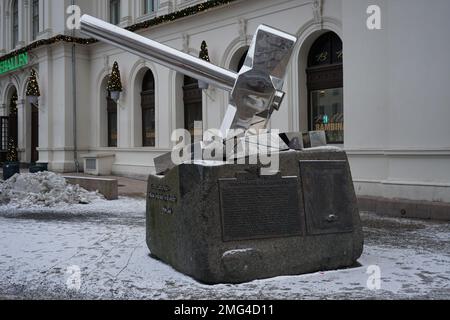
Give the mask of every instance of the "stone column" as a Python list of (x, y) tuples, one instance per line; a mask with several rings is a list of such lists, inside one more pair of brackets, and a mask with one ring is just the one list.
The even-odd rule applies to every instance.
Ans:
[(2, 103), (0, 105), (0, 116), (6, 116), (6, 104)]
[(120, 24), (118, 24), (122, 27), (126, 27), (132, 24), (133, 23), (132, 8), (132, 7), (134, 0), (122, 0), (120, 6)]
[(160, 16), (168, 14), (173, 12), (174, 10), (174, 0), (160, 0), (159, 2), (159, 6), (157, 9), (157, 15)]
[[(3, 27), (1, 31), (1, 36), (3, 40), (3, 46), (0, 50), (4, 50), (3, 54), (4, 53), (5, 53), (10, 49), (9, 47), (12, 42), (10, 29), (11, 23), (11, 18), (10, 20), (11, 15), (9, 9), (10, 8), (4, 7), (4, 11), (5, 17)], [(10, 39), (10, 42), (7, 40)]]
[(26, 14), (25, 6), (25, 2), (29, 3), (28, 2), (28, 0), (18, 0), (18, 22), (19, 24), (18, 39), (17, 47), (21, 47), (25, 45), (25, 29), (27, 17)]
[(53, 75), (51, 60), (51, 50), (47, 47), (42, 47), (37, 53), (41, 58), (39, 65), (39, 84), (41, 92), (41, 96), (39, 100), (39, 162), (49, 163), (49, 167), (52, 165), (53, 157), (52, 149), (53, 145), (53, 130), (52, 126), (53, 120), (51, 110), (52, 112), (52, 105), (51, 101), (53, 94)]
[(31, 159), (30, 147), (31, 139), (31, 133), (29, 129), (31, 126), (31, 122), (30, 111), (27, 107), (27, 102), (23, 99), (18, 99), (17, 104), (18, 133), (18, 150), (19, 158), (20, 162), (25, 163), (29, 163)]
[(31, 8), (30, 1), (32, 0), (23, 0), (23, 6), (24, 4), (23, 10), (24, 20), (22, 24), (20, 26), (22, 27), (23, 31), (22, 30), (23, 43), (26, 44), (30, 42), (31, 40)]
[(51, 37), (53, 32), (52, 30), (51, 11), (51, 5), (50, 0), (43, 0), (39, 1), (39, 16), (40, 14), (39, 21), (39, 33), (37, 39), (43, 39)]

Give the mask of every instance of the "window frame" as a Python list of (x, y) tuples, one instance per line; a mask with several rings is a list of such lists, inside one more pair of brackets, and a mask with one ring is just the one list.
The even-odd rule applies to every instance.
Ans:
[[(121, 2), (120, 0), (109, 0), (109, 20), (111, 24), (118, 25), (120, 24), (120, 20)], [(115, 11), (112, 10), (116, 9), (115, 10)]]
[[(308, 130), (315, 130), (314, 124), (313, 113), (312, 96), (313, 92), (321, 90), (338, 89), (344, 89), (343, 76), (342, 41), (338, 35), (331, 31), (328, 31), (315, 40), (308, 53), (306, 75), (307, 73), (307, 90), (308, 96), (307, 100), (308, 122)], [(326, 48), (327, 53), (326, 58), (322, 61), (317, 60), (321, 51), (317, 48)], [(345, 131), (343, 134), (343, 141), (329, 142), (330, 144), (341, 145), (345, 143)], [(345, 101), (343, 101), (342, 107), (345, 108)], [(342, 122), (342, 126), (344, 126), (344, 119)]]
[[(157, 10), (157, 0), (143, 0), (143, 8), (142, 10), (144, 15), (149, 15), (156, 12)], [(148, 8), (149, 3), (151, 3), (152, 10), (149, 10), (149, 6)]]
[(18, 0), (13, 0), (11, 10), (12, 13), (11, 18), (11, 39), (12, 49), (16, 48), (19, 42), (19, 11)]
[(32, 0), (31, 7), (31, 16), (32, 20), (31, 25), (32, 31), (31, 29), (32, 40), (36, 40), (39, 33), (40, 14), (39, 13), (39, 4), (40, 6), (39, 0)]

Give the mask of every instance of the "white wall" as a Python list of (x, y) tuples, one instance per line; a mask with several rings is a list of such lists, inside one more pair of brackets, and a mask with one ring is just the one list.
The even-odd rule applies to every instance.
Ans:
[[(350, 155), (353, 173), (359, 194), (418, 200), (450, 201), (450, 128), (447, 123), (450, 116), (450, 92), (447, 87), (450, 82), (450, 66), (447, 53), (450, 49), (448, 40), (450, 2), (445, 0), (428, 1), (422, 0), (371, 1), (357, 0), (347, 0), (343, 2), (344, 50), (345, 68), (344, 66), (346, 148)], [(369, 31), (365, 26), (366, 15), (362, 15), (369, 4), (378, 4), (382, 10), (382, 30)]]

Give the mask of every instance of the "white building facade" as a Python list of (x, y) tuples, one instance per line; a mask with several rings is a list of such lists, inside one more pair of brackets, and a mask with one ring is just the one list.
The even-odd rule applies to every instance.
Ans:
[[(3, 122), (10, 125), (2, 134), (2, 150), (6, 148), (5, 138), (8, 134), (16, 137), (21, 163), (38, 162), (49, 163), (49, 169), (60, 172), (73, 172), (79, 163), (82, 169), (82, 154), (114, 154), (113, 174), (142, 177), (153, 172), (153, 158), (172, 149), (171, 134), (177, 128), (192, 129), (194, 121), (202, 121), (204, 130), (219, 127), (228, 103), (228, 93), (214, 88), (199, 90), (196, 81), (163, 67), (103, 43), (84, 41), (79, 31), (74, 32), (67, 26), (67, 8), (75, 3), (81, 11), (125, 27), (131, 27), (137, 33), (198, 57), (202, 41), (206, 41), (211, 62), (225, 68), (238, 69), (258, 25), (266, 24), (298, 36), (298, 41), (285, 82), (286, 97), (280, 110), (273, 117), (270, 127), (284, 131), (305, 131), (325, 128), (330, 142), (345, 148), (348, 154), (358, 195), (362, 198), (383, 200), (417, 201), (432, 204), (450, 204), (450, 127), (447, 122), (450, 117), (450, 72), (448, 31), (450, 27), (450, 0), (398, 0), (252, 0), (218, 1), (204, 1), (162, 0), (157, 1), (139, 0), (0, 0), (0, 115)], [(114, 61), (119, 65), (124, 90), (116, 104), (109, 99), (106, 84)], [(30, 105), (25, 96), (26, 83), (32, 69), (36, 70), (41, 91), (38, 107)], [(28, 59), (21, 61), (14, 57), (25, 53)], [(11, 119), (12, 103), (18, 110)], [(418, 204), (407, 203), (419, 212)], [(373, 25), (379, 22), (379, 29), (368, 28)]]

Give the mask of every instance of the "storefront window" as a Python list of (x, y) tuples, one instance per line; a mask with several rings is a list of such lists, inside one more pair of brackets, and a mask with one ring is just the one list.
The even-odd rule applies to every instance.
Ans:
[(318, 131), (325, 131), (327, 136), (328, 143), (334, 143), (336, 144), (344, 142), (344, 128), (343, 105), (343, 88), (333, 88), (335, 89), (317, 90), (311, 91), (311, 109), (310, 113), (312, 117), (311, 121), (313, 125), (313, 130)]
[(308, 79), (309, 103), (308, 113), (309, 115), (309, 129), (316, 131), (326, 131), (327, 142), (331, 144), (344, 144), (344, 122), (343, 77), (343, 49), (342, 42), (338, 36), (332, 32), (328, 32), (317, 39), (312, 46), (309, 54), (307, 74)]

